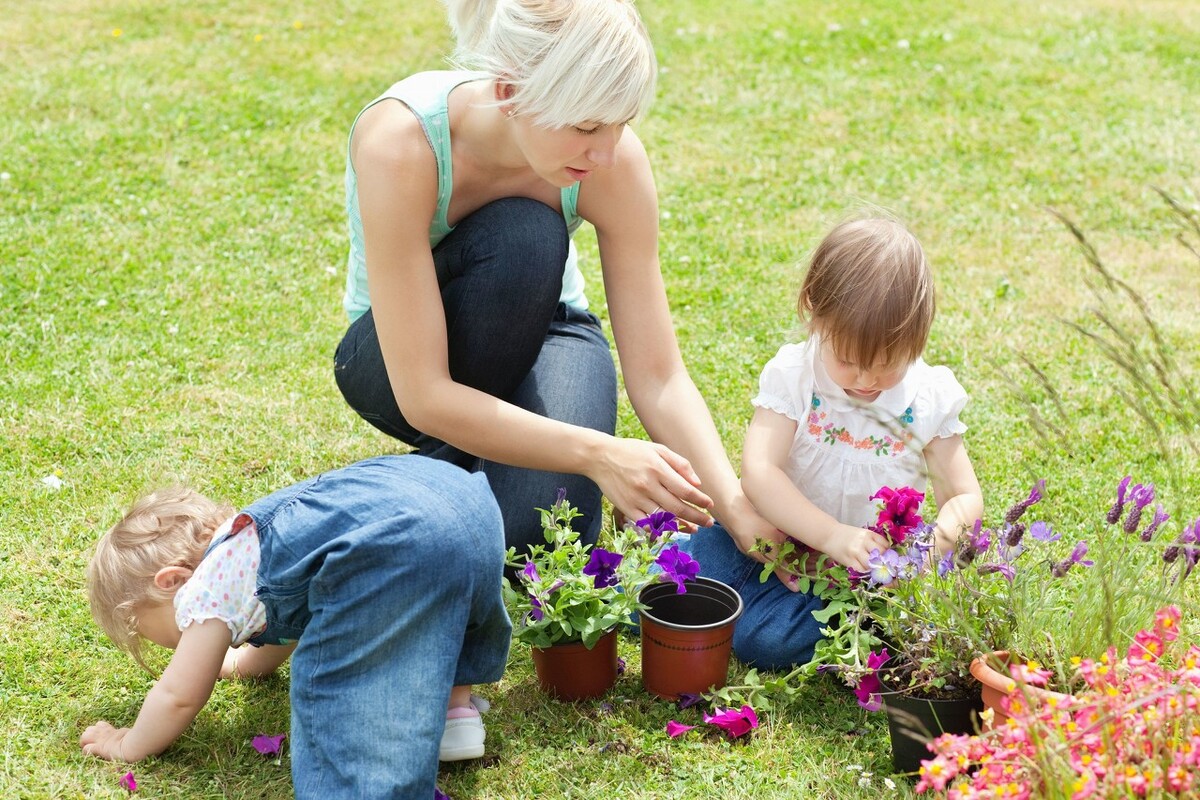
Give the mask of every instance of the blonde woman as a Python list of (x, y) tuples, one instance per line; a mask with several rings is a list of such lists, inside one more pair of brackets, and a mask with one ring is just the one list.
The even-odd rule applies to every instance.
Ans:
[[(348, 145), (347, 200), (351, 244), (345, 302), (351, 324), (334, 357), (337, 383), (350, 406), (373, 425), (426, 455), (486, 473), (503, 512), (507, 543), (520, 549), (542, 539), (536, 508), (552, 502), (559, 486), (583, 513), (582, 533), (593, 540), (600, 526), (601, 494), (634, 520), (661, 508), (700, 526), (720, 518), (745, 551), (760, 537), (781, 537), (746, 501), (704, 401), (681, 360), (658, 263), (656, 190), (645, 148), (628, 125), (645, 113), (654, 94), (657, 61), (634, 5), (624, 0), (449, 0), (450, 21), (459, 41), (455, 60), (472, 71), (425, 72), (396, 83), (363, 110), (353, 125)], [(608, 310), (628, 397), (652, 441), (615, 437), (617, 380), (610, 348), (587, 298), (570, 235), (585, 220), (596, 230)]]

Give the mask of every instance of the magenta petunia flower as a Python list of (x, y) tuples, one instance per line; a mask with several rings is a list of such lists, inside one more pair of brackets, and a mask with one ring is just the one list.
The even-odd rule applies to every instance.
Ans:
[(138, 785), (132, 771), (127, 771), (119, 780), (119, 785), (123, 788), (132, 793), (138, 791)]
[(870, 672), (862, 677), (854, 690), (857, 701), (861, 707), (868, 711), (878, 711), (882, 706), (882, 683), (878, 675), (878, 670), (890, 659), (890, 655), (885, 647), (878, 652), (872, 652), (868, 653), (867, 666)]
[(924, 499), (924, 494), (909, 487), (894, 489), (884, 486), (868, 499), (874, 500), (878, 499), (883, 501), (878, 516), (878, 526), (884, 530), (879, 531), (893, 543), (902, 543), (910, 531), (922, 522), (919, 512), (919, 508)]
[(274, 756), (279, 755), (282, 747), (282, 743), (286, 735), (282, 733), (272, 736), (262, 734), (256, 735), (252, 740), (252, 746), (256, 751), (265, 756)]
[(704, 721), (722, 729), (731, 738), (737, 738), (747, 734), (759, 724), (757, 716), (753, 708), (744, 704), (740, 710), (730, 709), (722, 711), (718, 710), (715, 714), (705, 714)]
[(677, 585), (677, 594), (686, 594), (685, 581), (695, 579), (699, 573), (700, 565), (688, 554), (680, 550), (679, 545), (672, 545), (662, 551), (655, 562), (663, 571), (663, 576)]
[(682, 735), (688, 731), (693, 730), (696, 726), (685, 725), (673, 720), (669, 720), (666, 726), (666, 731), (670, 738), (675, 739)]
[(600, 589), (616, 585), (618, 581), (615, 570), (623, 558), (623, 554), (611, 552), (605, 549), (598, 547), (592, 550), (588, 564), (583, 567), (582, 572), (585, 575), (593, 576), (595, 588)]

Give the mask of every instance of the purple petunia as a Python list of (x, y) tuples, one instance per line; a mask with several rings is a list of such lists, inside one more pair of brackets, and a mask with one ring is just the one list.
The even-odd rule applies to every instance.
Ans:
[(702, 697), (699, 693), (685, 692), (680, 692), (678, 699), (678, 708), (682, 710), (698, 704), (702, 701)]
[(869, 571), (870, 581), (876, 585), (887, 585), (903, 576), (904, 568), (903, 560), (900, 554), (894, 549), (888, 549), (883, 551), (873, 550), (867, 560)]
[(635, 525), (647, 531), (649, 541), (653, 543), (664, 534), (678, 532), (679, 528), (676, 515), (667, 511), (660, 510), (652, 513), (648, 516), (636, 521)]
[(533, 561), (527, 561), (525, 566), (522, 571), (522, 575), (530, 582), (536, 582), (540, 580), (540, 576)]
[(435, 786), (434, 800), (452, 800), (450, 796), (443, 792), (439, 788)]
[(275, 756), (279, 755), (286, 734), (281, 733), (273, 736), (262, 734), (254, 736), (251, 743), (253, 748), (262, 755), (267, 756)]
[(667, 580), (673, 581), (677, 587), (677, 594), (686, 594), (685, 581), (695, 579), (699, 573), (700, 565), (688, 554), (680, 550), (679, 545), (672, 545), (662, 551), (655, 562), (663, 571), (663, 577)]
[(619, 583), (616, 574), (616, 569), (623, 559), (623, 555), (597, 547), (592, 550), (588, 564), (583, 567), (582, 574), (594, 577), (594, 586), (598, 589), (610, 587)]

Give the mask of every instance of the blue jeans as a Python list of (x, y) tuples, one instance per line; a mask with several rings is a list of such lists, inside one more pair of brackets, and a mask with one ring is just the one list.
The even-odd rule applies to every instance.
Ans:
[[(544, 204), (526, 198), (506, 198), (492, 202), (462, 220), (432, 251), (446, 317), (449, 369), (452, 379), (545, 417), (613, 434), (616, 426), (617, 376), (608, 343), (594, 314), (558, 303), (569, 239), (562, 215)], [(529, 544), (545, 542), (536, 508), (549, 508), (560, 486), (584, 516), (575, 525), (587, 542), (595, 541), (601, 522), (601, 494), (590, 478), (518, 468), (481, 459), (416, 430), (404, 419), (388, 380), (372, 313), (368, 312), (351, 324), (335, 353), (335, 377), (345, 400), (357, 413), (381, 431), (416, 448), (418, 453), (486, 474), (502, 511), (507, 543), (522, 553)]]
[(759, 579), (763, 565), (740, 552), (725, 529), (719, 524), (700, 529), (684, 547), (701, 566), (700, 574), (729, 584), (742, 598), (745, 611), (734, 627), (733, 652), (741, 662), (766, 670), (787, 670), (811, 660), (815, 645), (820, 640), (822, 624), (813, 619), (812, 613), (824, 608), (820, 598), (810, 593), (794, 593), (773, 575), (763, 584)]
[(485, 478), (438, 461), (410, 455), (373, 458), (276, 492), (244, 510), (256, 520), (262, 542), (258, 595), (268, 609), (268, 636), (299, 635), (291, 666), (291, 759), (296, 798), (432, 798), (451, 686), (497, 681), (504, 672), (512, 628), (499, 591), (503, 554), (501, 519)]

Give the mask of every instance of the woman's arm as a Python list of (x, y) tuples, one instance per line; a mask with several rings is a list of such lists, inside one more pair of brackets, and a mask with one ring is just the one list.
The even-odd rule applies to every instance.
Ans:
[(287, 645), (265, 645), (257, 647), (243, 645), (235, 648), (229, 648), (223, 660), (220, 675), (220, 679), (256, 678), (272, 674), (294, 651), (296, 644)]
[(163, 751), (191, 724), (210, 696), (221, 668), (223, 657), (230, 643), (230, 631), (222, 620), (211, 619), (191, 625), (183, 631), (178, 646), (161, 678), (151, 689), (132, 728), (116, 728), (103, 720), (89, 727), (81, 735), (80, 744), (84, 752), (104, 759), (134, 762)]
[(938, 552), (944, 553), (954, 548), (963, 529), (971, 527), (977, 519), (982, 517), (984, 507), (981, 488), (966, 450), (964, 442), (960, 435), (936, 438), (925, 447), (924, 454), (939, 511), (936, 523), (936, 536)]
[(380, 103), (362, 116), (357, 127), (353, 149), (366, 251), (369, 292), (380, 345), (395, 397), (408, 422), (423, 432), (480, 457), (520, 467), (588, 475), (612, 502), (634, 519), (662, 507), (695, 524), (707, 524), (710, 518), (693, 506), (708, 507), (713, 501), (697, 487), (700, 481), (686, 460), (663, 445), (609, 435), (540, 416), (454, 381), (449, 374), (444, 312), (428, 240), (428, 226), (436, 204), (436, 162), (415, 118), (398, 104)]
[(591, 176), (580, 189), (579, 212), (596, 227), (610, 318), (626, 388), (635, 411), (650, 437), (686, 457), (702, 480), (701, 486), (713, 500), (712, 513), (723, 523), (744, 553), (760, 538), (782, 541), (782, 534), (758, 514), (742, 490), (706, 404), (682, 361), (658, 260), (658, 211), (656, 190), (646, 152), (634, 132), (627, 130), (619, 143), (615, 168)]
[(889, 545), (883, 537), (866, 529), (843, 524), (816, 506), (793, 484), (784, 469), (798, 423), (784, 415), (762, 408), (757, 408), (750, 424), (744, 446), (742, 468), (742, 482), (750, 498), (765, 517), (790, 536), (817, 550), (829, 555), (841, 564), (862, 571), (867, 569), (867, 559), (873, 550), (884, 551)]

